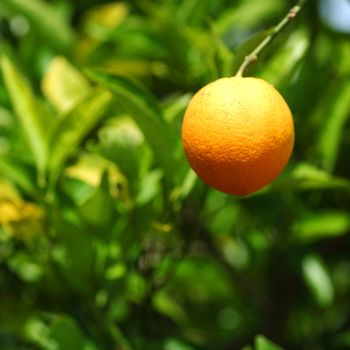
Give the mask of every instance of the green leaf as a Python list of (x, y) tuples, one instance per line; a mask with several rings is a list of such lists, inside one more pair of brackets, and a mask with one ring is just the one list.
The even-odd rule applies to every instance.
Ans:
[(156, 294), (153, 298), (153, 305), (156, 310), (160, 313), (170, 318), (175, 322), (179, 324), (184, 324), (188, 319), (185, 309), (173, 298), (167, 293), (163, 291)]
[(84, 339), (82, 335), (81, 331), (77, 325), (74, 320), (66, 316), (60, 316), (55, 320), (51, 326), (50, 333), (49, 331), (48, 337), (51, 343), (54, 343), (56, 349), (73, 350), (83, 350), (84, 346)]
[(103, 226), (109, 223), (112, 215), (113, 209), (113, 202), (110, 194), (109, 187), (109, 181), (108, 172), (106, 171), (102, 176), (100, 185), (86, 201), (81, 205), (80, 210), (84, 218), (89, 222), (95, 225)]
[(189, 169), (185, 176), (183, 181), (181, 184), (179, 192), (181, 198), (187, 198), (195, 186), (198, 180), (198, 177), (195, 172), (191, 169)]
[(343, 132), (346, 122), (350, 116), (350, 84), (347, 79), (340, 87), (337, 87), (335, 100), (332, 103), (325, 124), (322, 128), (322, 132), (319, 139), (318, 144), (319, 153), (321, 157), (323, 168), (328, 171), (332, 172), (335, 166), (336, 162), (343, 139)]
[(28, 318), (23, 326), (22, 335), (25, 339), (31, 343), (36, 345), (39, 349), (52, 350), (56, 350), (57, 348), (56, 344), (49, 339), (50, 326), (38, 315), (32, 315)]
[(210, 5), (207, 0), (185, 0), (183, 1), (179, 1), (176, 7), (176, 22), (183, 26), (187, 24), (194, 25), (200, 23), (208, 12), (210, 7)]
[(116, 163), (122, 172), (128, 177), (129, 181), (137, 181), (141, 166), (146, 159), (151, 157), (150, 150), (144, 142), (144, 138), (142, 133), (138, 127), (131, 118), (127, 117), (127, 118), (122, 117), (115, 120), (111, 120), (100, 129), (98, 134), (99, 140), (97, 150), (106, 158), (111, 160)]
[(340, 177), (333, 176), (327, 172), (320, 169), (316, 167), (311, 164), (305, 163), (298, 163), (288, 176), (280, 181), (276, 183), (276, 188), (282, 187), (295, 188), (299, 190), (327, 190), (336, 189), (343, 190), (349, 192), (350, 190), (350, 180)]
[(164, 111), (165, 119), (169, 122), (177, 121), (179, 117), (183, 115), (192, 97), (192, 95), (188, 93), (183, 95), (173, 98), (165, 105), (163, 109)]
[(318, 241), (320, 239), (324, 238), (328, 238), (340, 236), (346, 234), (350, 229), (350, 214), (346, 212), (338, 211), (325, 211), (323, 212), (316, 212), (309, 216), (304, 217), (297, 221), (293, 228), (293, 237), (299, 241), (308, 242)]
[(28, 283), (34, 283), (39, 281), (42, 276), (44, 272), (43, 270), (43, 266), (34, 261), (31, 256), (23, 253), (17, 253), (11, 257), (8, 261), (9, 266), (12, 271), (17, 274), (19, 278)]
[(139, 186), (139, 192), (137, 196), (136, 201), (138, 205), (143, 205), (147, 203), (157, 196), (157, 195), (160, 191), (160, 181), (163, 175), (163, 173), (160, 169), (156, 169), (156, 170), (151, 171), (144, 175), (144, 176), (141, 180)]
[(168, 339), (165, 344), (164, 346), (164, 350), (193, 350), (195, 349), (191, 346), (178, 339)]
[(73, 153), (90, 131), (99, 123), (111, 101), (111, 96), (108, 92), (98, 89), (94, 89), (88, 93), (83, 101), (61, 119), (58, 122), (54, 130), (50, 141), (51, 147), (50, 162), (49, 166), (50, 172), (50, 184), (54, 185), (63, 168), (64, 164), (69, 156)]
[(255, 350), (283, 350), (281, 347), (275, 344), (262, 335), (257, 335), (255, 338)]
[(155, 99), (145, 90), (136, 84), (124, 77), (116, 75), (110, 75), (101, 71), (91, 70), (87, 73), (93, 80), (99, 83), (106, 88), (110, 89), (114, 95), (116, 99), (125, 109), (135, 121), (144, 134), (145, 138), (152, 148), (154, 153), (166, 172), (168, 176), (167, 180), (171, 180), (174, 175), (175, 165), (174, 156), (174, 146), (176, 141), (175, 136), (172, 132), (171, 129), (164, 119), (161, 111)]
[(208, 76), (208, 80), (213, 80), (221, 78), (223, 76), (228, 76), (232, 75), (232, 67), (234, 60), (234, 54), (226, 45), (222, 40), (217, 31), (215, 27), (215, 24), (211, 22), (210, 25), (210, 33), (193, 31), (193, 34), (188, 38), (192, 39), (191, 41), (191, 46), (196, 47), (200, 49), (206, 68), (210, 74)]
[(222, 12), (222, 16), (217, 19), (216, 24), (218, 29), (221, 34), (227, 32), (233, 28), (238, 29), (244, 28), (248, 28), (253, 26), (257, 23), (264, 23), (269, 18), (273, 16), (278, 13), (281, 14), (284, 8), (284, 4), (278, 0), (271, 0), (268, 2), (263, 2), (259, 0), (253, 0), (249, 1), (245, 1), (241, 2), (238, 6), (233, 6)]
[[(266, 51), (267, 54), (270, 53), (268, 57), (264, 60), (263, 54), (258, 61), (262, 63), (259, 66), (259, 77), (267, 81), (274, 86), (289, 87), (294, 76), (299, 67), (300, 63), (309, 47), (309, 33), (302, 27), (292, 31), (290, 34), (283, 34), (287, 37), (285, 39), (282, 34), (278, 38), (281, 42), (276, 42), (274, 47)], [(289, 89), (285, 91), (289, 93)], [(287, 101), (291, 100), (289, 97)], [(292, 103), (291, 107), (294, 107)]]
[(77, 291), (80, 293), (90, 293), (92, 273), (95, 260), (96, 252), (94, 249), (94, 243), (91, 232), (81, 223), (80, 225), (76, 223), (72, 222), (61, 216), (56, 218), (57, 221), (54, 225), (57, 234), (58, 244), (55, 245), (52, 255), (54, 260), (68, 284), (70, 289)]
[(7, 57), (3, 55), (1, 62), (5, 83), (18, 118), (23, 132), (26, 137), (32, 153), (35, 159), (40, 181), (42, 180), (46, 166), (48, 149), (47, 142), (47, 133), (45, 129), (45, 124), (42, 109), (38, 102), (35, 98), (31, 89), (24, 79), (19, 73), (15, 67)]
[(37, 192), (37, 188), (35, 186), (35, 178), (34, 174), (35, 170), (34, 168), (30, 169), (27, 165), (16, 160), (12, 157), (7, 156), (3, 155), (0, 155), (0, 174), (1, 174), (8, 179), (30, 194), (34, 194)]
[(50, 102), (56, 107), (58, 111), (63, 112), (71, 109), (89, 88), (90, 86), (86, 78), (65, 58), (61, 56), (57, 56), (49, 64), (42, 82), (42, 88), (43, 92)]
[(62, 18), (58, 15), (57, 11), (49, 4), (41, 0), (2, 0), (4, 5), (15, 12), (27, 17), (33, 27), (36, 28), (38, 33), (42, 34), (43, 39), (46, 39), (47, 43), (58, 49), (68, 49), (73, 44), (74, 34), (72, 30)]
[(322, 259), (318, 256), (313, 254), (309, 254), (303, 259), (302, 264), (303, 275), (306, 283), (308, 286), (315, 300), (320, 307), (326, 307), (330, 306), (333, 302), (334, 296), (334, 290), (332, 282), (328, 272)]

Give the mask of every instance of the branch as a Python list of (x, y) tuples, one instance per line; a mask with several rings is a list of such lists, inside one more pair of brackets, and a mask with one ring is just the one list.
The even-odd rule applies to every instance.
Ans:
[(235, 76), (238, 77), (242, 77), (245, 70), (251, 63), (257, 60), (258, 56), (271, 42), (298, 14), (307, 0), (299, 0), (297, 4), (289, 10), (287, 14), (274, 28), (271, 34), (266, 37), (250, 54), (246, 56), (243, 62), (239, 68)]

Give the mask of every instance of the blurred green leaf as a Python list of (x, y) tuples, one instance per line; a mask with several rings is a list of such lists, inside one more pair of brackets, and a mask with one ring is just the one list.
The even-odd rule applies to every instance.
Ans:
[(336, 94), (336, 98), (333, 102), (330, 109), (321, 132), (318, 144), (319, 151), (322, 161), (323, 168), (331, 173), (335, 166), (343, 140), (343, 133), (346, 122), (350, 116), (350, 82), (347, 80), (339, 86), (337, 86)]
[[(293, 80), (302, 60), (305, 56), (309, 47), (309, 40), (308, 32), (302, 27), (296, 29), (284, 38), (282, 33), (278, 39), (282, 42), (275, 42), (275, 50), (271, 48), (265, 52), (267, 57), (264, 60), (264, 51), (258, 62), (261, 63), (256, 65), (260, 68), (258, 73), (259, 77), (267, 81), (271, 84), (278, 87), (280, 86), (286, 88), (286, 92), (292, 95), (289, 91), (290, 85), (293, 84)], [(293, 100), (286, 93), (287, 102), (289, 103)], [(297, 108), (296, 111), (292, 111), (294, 114), (298, 112)], [(284, 96), (285, 92), (280, 91)]]
[(49, 332), (48, 337), (51, 342), (55, 344), (55, 349), (74, 350), (84, 350), (84, 339), (82, 335), (81, 331), (74, 320), (66, 316), (58, 316), (54, 321), (50, 328)]
[(89, 9), (83, 16), (83, 21), (86, 31), (93, 37), (100, 38), (108, 34), (108, 30), (112, 29), (116, 27), (127, 17), (129, 10), (129, 4), (126, 2), (116, 1), (107, 3), (97, 4), (89, 8)]
[(89, 222), (97, 226), (99, 225), (102, 227), (109, 224), (112, 216), (113, 210), (113, 203), (110, 192), (110, 186), (108, 172), (106, 171), (101, 178), (101, 182), (99, 186), (93, 193), (80, 207), (80, 211), (85, 219)]
[(139, 191), (137, 195), (136, 201), (138, 205), (143, 205), (147, 203), (155, 197), (159, 193), (161, 188), (160, 183), (161, 178), (163, 177), (163, 173), (160, 169), (156, 169), (156, 170), (151, 171), (144, 176), (141, 180), (139, 184)]
[(162, 113), (155, 99), (146, 91), (126, 78), (121, 76), (107, 74), (100, 71), (95, 71), (89, 70), (88, 75), (94, 80), (112, 91), (116, 99), (125, 109), (135, 121), (143, 132), (146, 139), (152, 148), (156, 156), (166, 172), (168, 181), (173, 181), (175, 166), (174, 154), (175, 136), (168, 125), (163, 118)]
[(92, 238), (92, 232), (88, 231), (86, 226), (80, 223), (81, 226), (62, 217), (58, 217), (55, 225), (55, 229), (57, 233), (59, 244), (55, 244), (55, 249), (52, 253), (54, 261), (62, 272), (65, 281), (72, 290), (82, 293), (89, 293), (92, 286), (92, 273), (96, 252), (94, 248), (94, 242)]
[(156, 310), (161, 313), (168, 316), (176, 322), (181, 324), (189, 320), (188, 319), (185, 309), (178, 303), (169, 295), (165, 292), (159, 292), (154, 296), (153, 301), (154, 306)]
[(111, 96), (108, 92), (98, 89), (94, 89), (88, 93), (82, 101), (71, 111), (58, 121), (53, 131), (50, 142), (51, 147), (50, 162), (50, 181), (51, 185), (55, 183), (62, 170), (64, 164), (68, 157), (72, 155), (76, 148), (84, 139), (92, 129), (99, 123), (111, 101)]
[(192, 97), (192, 95), (188, 93), (181, 96), (177, 96), (171, 99), (171, 101), (167, 103), (164, 107), (164, 111), (165, 119), (169, 122), (177, 121), (177, 117), (178, 118), (183, 115)]
[(327, 172), (316, 167), (311, 164), (305, 163), (298, 163), (291, 172), (285, 179), (281, 178), (280, 180), (275, 183), (277, 189), (280, 186), (286, 186), (289, 188), (295, 188), (301, 190), (327, 190), (336, 189), (343, 190), (349, 193), (350, 189), (350, 181), (345, 178), (333, 176)]
[(176, 9), (176, 18), (178, 22), (182, 25), (191, 24), (198, 24), (198, 22), (203, 21), (203, 18), (207, 13), (211, 5), (210, 1), (206, 0), (187, 0), (183, 1), (179, 1), (179, 4)]
[(6, 85), (13, 105), (20, 122), (23, 134), (25, 134), (32, 152), (35, 158), (40, 180), (42, 183), (44, 172), (46, 167), (48, 151), (47, 141), (47, 133), (45, 129), (45, 124), (43, 112), (30, 87), (19, 73), (16, 68), (6, 56), (3, 56), (1, 62), (3, 72)]
[(22, 330), (23, 334), (27, 341), (38, 346), (39, 349), (48, 350), (57, 350), (57, 344), (53, 341), (49, 339), (50, 326), (42, 319), (38, 315), (34, 315), (27, 319)]
[(255, 350), (283, 350), (281, 347), (275, 344), (262, 335), (258, 335), (255, 339)]
[(97, 150), (102, 156), (115, 162), (123, 173), (128, 179), (131, 182), (139, 180), (139, 176), (143, 163), (148, 162), (150, 150), (145, 146), (143, 135), (132, 119), (127, 117), (121, 117), (116, 119), (111, 120), (100, 129), (98, 134), (99, 142), (97, 146)]
[(198, 180), (198, 177), (195, 172), (191, 169), (190, 168), (185, 176), (180, 188), (180, 194), (181, 198), (185, 198), (190, 194)]
[(0, 155), (0, 174), (12, 181), (21, 188), (25, 191), (30, 194), (35, 194), (37, 190), (35, 186), (35, 168), (31, 169), (26, 164), (19, 161), (14, 158), (7, 155)]
[(321, 212), (316, 212), (310, 215), (300, 218), (295, 224), (293, 228), (293, 236), (294, 238), (303, 242), (313, 242), (323, 238), (330, 238), (340, 236), (345, 234), (350, 231), (350, 214), (346, 212), (336, 211), (325, 211)]
[(65, 58), (61, 56), (56, 56), (50, 63), (47, 69), (44, 77), (42, 81), (42, 89), (45, 95), (48, 99), (56, 108), (60, 112), (64, 112), (72, 108), (77, 102), (86, 92), (90, 86), (86, 78)]
[(204, 63), (198, 67), (194, 62), (191, 70), (196, 75), (206, 75), (205, 79), (209, 81), (218, 79), (224, 76), (228, 76), (232, 75), (232, 65), (234, 56), (233, 52), (229, 49), (218, 34), (214, 24), (211, 21), (210, 26), (210, 33), (192, 29), (187, 31), (187, 37), (190, 42), (190, 46), (194, 48), (196, 53), (197, 51), (200, 55), (200, 59)]
[(165, 344), (164, 346), (164, 350), (194, 350), (194, 348), (185, 343), (178, 339), (168, 339)]
[(284, 7), (283, 3), (277, 0), (272, 0), (267, 3), (257, 0), (248, 1), (242, 2), (237, 6), (233, 6), (223, 11), (221, 17), (216, 20), (216, 25), (220, 33), (222, 34), (226, 32), (233, 28), (239, 29), (246, 28), (253, 25), (257, 22), (263, 23), (266, 19), (272, 16), (277, 13), (281, 13)]
[(43, 39), (50, 45), (58, 49), (68, 50), (74, 42), (74, 35), (73, 31), (63, 19), (58, 15), (57, 10), (54, 9), (53, 6), (41, 0), (3, 0), (3, 4), (10, 9), (17, 13), (19, 13), (28, 18), (32, 26), (37, 29), (37, 32), (41, 34)]
[(42, 267), (36, 262), (31, 259), (31, 257), (25, 254), (18, 253), (11, 257), (8, 262), (11, 269), (17, 274), (19, 278), (29, 283), (33, 283), (39, 281), (42, 276), (44, 272)]
[(116, 280), (122, 278), (126, 273), (126, 267), (123, 263), (119, 262), (107, 268), (105, 274), (106, 279), (111, 280)]
[(303, 258), (302, 264), (302, 268), (305, 281), (317, 303), (321, 307), (326, 307), (330, 306), (333, 302), (334, 296), (334, 290), (331, 278), (328, 271), (325, 266), (324, 262), (322, 261), (321, 257), (314, 254), (310, 254)]

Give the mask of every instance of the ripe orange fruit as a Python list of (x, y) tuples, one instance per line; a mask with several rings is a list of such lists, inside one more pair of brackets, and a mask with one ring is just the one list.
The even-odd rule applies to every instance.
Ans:
[(286, 102), (277, 90), (271, 85), (262, 79), (247, 77), (232, 77), (219, 79), (205, 86), (194, 95), (185, 113), (182, 128), (182, 138), (185, 154), (192, 168), (203, 181), (213, 188), (229, 194), (242, 195), (251, 194), (268, 184), (279, 175), (288, 162), (294, 145), (294, 128), (292, 114)]

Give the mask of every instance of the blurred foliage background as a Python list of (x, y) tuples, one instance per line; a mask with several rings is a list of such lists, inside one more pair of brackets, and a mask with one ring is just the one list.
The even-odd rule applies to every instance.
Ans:
[(2, 74), (0, 80), (0, 348), (4, 350), (44, 349), (53, 350), (141, 349), (188, 350), (220, 349), (269, 350), (286, 349), (313, 350), (350, 348), (350, 161), (350, 1), (308, 0), (300, 16), (273, 42), (247, 74), (266, 79), (281, 91), (293, 111), (296, 131), (296, 145), (290, 165), (272, 185), (250, 197), (242, 198), (225, 195), (206, 187), (191, 171), (182, 152), (180, 130), (183, 113), (193, 93), (207, 83), (219, 77), (232, 75), (245, 56), (287, 12), (294, 2), (281, 0), (142, 0), (118, 2), (91, 0), (0, 0), (0, 49)]

